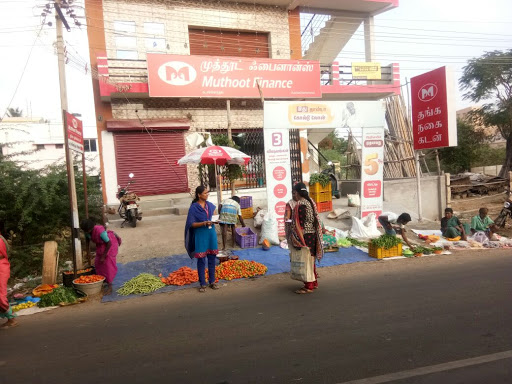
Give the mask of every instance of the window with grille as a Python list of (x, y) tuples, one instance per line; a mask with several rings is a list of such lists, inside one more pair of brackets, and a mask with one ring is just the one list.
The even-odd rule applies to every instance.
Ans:
[(96, 139), (84, 139), (84, 152), (97, 152), (97, 146)]

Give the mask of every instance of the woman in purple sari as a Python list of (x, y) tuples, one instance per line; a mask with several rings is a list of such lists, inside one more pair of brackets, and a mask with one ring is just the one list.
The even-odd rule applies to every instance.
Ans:
[(117, 273), (118, 267), (117, 269), (116, 259), (118, 252), (118, 248), (121, 244), (121, 239), (114, 231), (106, 230), (104, 226), (100, 225), (95, 225), (91, 219), (86, 219), (81, 222), (80, 228), (85, 232), (86, 244), (87, 250), (92, 239), (96, 246), (95, 268), (97, 274), (105, 277), (105, 280), (108, 286), (107, 291), (110, 291), (112, 283)]
[(190, 206), (185, 227), (185, 247), (190, 258), (197, 258), (197, 268), (200, 285), (199, 292), (205, 292), (207, 286), (205, 278), (206, 260), (208, 260), (209, 286), (212, 290), (220, 288), (215, 283), (215, 270), (216, 256), (218, 253), (218, 247), (217, 236), (214, 224), (211, 220), (216, 207), (211, 203), (207, 201), (209, 192), (205, 186), (200, 186), (196, 188), (195, 197)]

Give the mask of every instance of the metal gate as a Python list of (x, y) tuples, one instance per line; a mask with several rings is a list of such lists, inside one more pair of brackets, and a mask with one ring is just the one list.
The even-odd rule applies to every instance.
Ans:
[[(266, 186), (263, 130), (259, 129), (249, 129), (244, 132), (233, 133), (232, 136), (234, 142), (244, 154), (251, 156), (251, 160), (248, 165), (242, 167), (242, 179), (236, 181), (236, 188), (241, 189), (262, 188)], [(216, 189), (214, 175), (214, 169), (212, 164), (208, 166), (199, 166), (199, 174), (202, 185), (209, 186), (210, 190), (214, 191)], [(226, 177), (222, 177), (222, 190), (230, 190), (230, 180)], [(226, 168), (218, 165), (218, 174), (223, 174)], [(225, 131), (220, 131), (219, 134), (225, 134)], [(217, 132), (211, 131), (215, 135)]]
[(301, 159), (300, 138), (300, 134), (298, 129), (289, 129), (290, 154), (290, 160), (292, 187), (297, 183), (303, 181), (302, 176), (302, 164)]

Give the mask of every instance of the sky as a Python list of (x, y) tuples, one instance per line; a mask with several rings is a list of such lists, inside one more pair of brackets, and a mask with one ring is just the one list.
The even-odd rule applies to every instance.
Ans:
[[(512, 49), (512, 0), (401, 0), (399, 7), (375, 17), (376, 47), (376, 59), (384, 65), (394, 62), (400, 63), (402, 83), (414, 76), (445, 65), (452, 66), (457, 81), (468, 59), (480, 56), (486, 51)], [(51, 26), (45, 24), (41, 30), (41, 10), (47, 2), (43, 0), (0, 0), (0, 12), (3, 16), (0, 31), (0, 113), (2, 117), (8, 106), (21, 108), (26, 114), (51, 120), (53, 124), (60, 124), (60, 103), (57, 58), (53, 44), (55, 40), (55, 20), (50, 16), (45, 20), (53, 22)], [(96, 130), (90, 72), (85, 70), (88, 59), (87, 36), (85, 27), (73, 28), (71, 32), (63, 31), (70, 58), (66, 68), (69, 109), (71, 113), (81, 113), (84, 124), (84, 137), (96, 137)], [(347, 63), (360, 60), (364, 51), (363, 32), (359, 29), (340, 55), (339, 61)], [(461, 93), (457, 91), (456, 108), (461, 109), (473, 104), (462, 99)], [(79, 16), (84, 14), (79, 8), (75, 11)]]

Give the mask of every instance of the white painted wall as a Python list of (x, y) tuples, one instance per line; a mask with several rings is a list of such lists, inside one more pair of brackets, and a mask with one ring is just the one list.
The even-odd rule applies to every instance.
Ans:
[(106, 193), (107, 199), (106, 204), (111, 205), (116, 204), (118, 200), (116, 196), (117, 190), (117, 176), (116, 163), (114, 142), (114, 138), (112, 132), (102, 131), (102, 148), (105, 182)]

